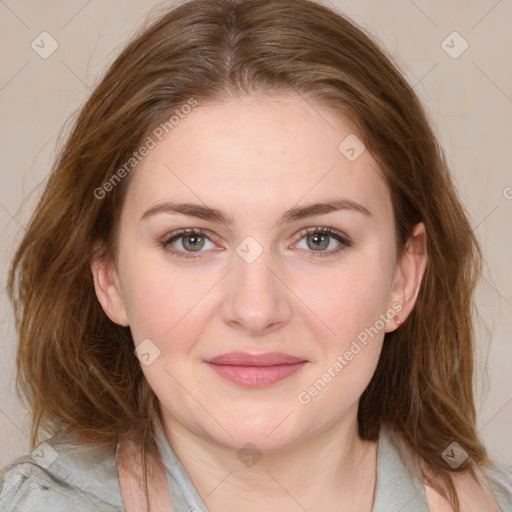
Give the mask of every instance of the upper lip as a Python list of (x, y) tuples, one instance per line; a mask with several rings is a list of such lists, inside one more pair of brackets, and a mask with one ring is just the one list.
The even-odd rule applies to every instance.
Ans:
[(305, 359), (293, 356), (285, 353), (277, 352), (272, 352), (257, 354), (250, 354), (246, 352), (231, 352), (216, 356), (207, 360), (205, 362), (221, 365), (248, 366), (268, 366), (294, 364), (307, 361)]

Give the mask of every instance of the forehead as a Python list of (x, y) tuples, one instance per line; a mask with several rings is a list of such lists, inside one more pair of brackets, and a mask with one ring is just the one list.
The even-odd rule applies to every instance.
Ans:
[(337, 115), (298, 96), (288, 95), (279, 97), (229, 99), (218, 103), (199, 104), (187, 114), (155, 145), (136, 170), (128, 192), (130, 209), (139, 211), (159, 202), (173, 200), (201, 202), (228, 211), (231, 204), (239, 213), (244, 209), (253, 214), (257, 208), (277, 212), (297, 204), (341, 197), (362, 203), (378, 216), (391, 211), (389, 191), (371, 154), (364, 147), (348, 122)]

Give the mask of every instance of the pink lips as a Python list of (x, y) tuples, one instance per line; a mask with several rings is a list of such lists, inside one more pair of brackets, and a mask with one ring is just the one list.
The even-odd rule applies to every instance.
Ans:
[(220, 355), (205, 361), (208, 365), (222, 377), (233, 382), (240, 385), (252, 387), (261, 387), (270, 385), (278, 382), (292, 375), (298, 371), (306, 364), (306, 360), (283, 353), (276, 352), (251, 355), (245, 352), (233, 352)]

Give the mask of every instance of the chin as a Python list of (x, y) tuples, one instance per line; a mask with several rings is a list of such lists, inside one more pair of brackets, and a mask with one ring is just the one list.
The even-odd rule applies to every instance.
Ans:
[(211, 434), (217, 442), (234, 449), (240, 449), (249, 443), (253, 445), (259, 450), (263, 452), (277, 451), (293, 445), (306, 435), (297, 425), (295, 416), (292, 408), (272, 407), (258, 411), (253, 405), (243, 409), (239, 409), (236, 414), (225, 415), (222, 425), (226, 430), (217, 428)]

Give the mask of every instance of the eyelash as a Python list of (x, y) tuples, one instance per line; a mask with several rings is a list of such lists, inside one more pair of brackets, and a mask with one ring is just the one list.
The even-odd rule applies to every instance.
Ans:
[[(306, 235), (321, 234), (328, 235), (342, 244), (336, 249), (328, 251), (306, 251), (313, 253), (315, 257), (324, 257), (336, 254), (347, 248), (352, 246), (352, 242), (343, 234), (329, 227), (312, 227), (301, 230), (298, 234), (294, 245), (301, 241)], [(205, 251), (198, 251), (198, 255), (192, 255), (193, 253), (170, 248), (171, 243), (185, 235), (197, 235), (205, 238), (213, 242), (210, 234), (199, 228), (187, 228), (172, 233), (161, 241), (161, 246), (168, 251), (174, 256), (185, 259), (202, 258), (200, 254)]]

